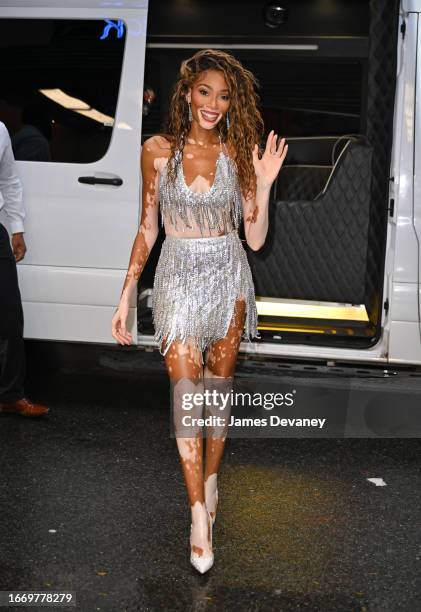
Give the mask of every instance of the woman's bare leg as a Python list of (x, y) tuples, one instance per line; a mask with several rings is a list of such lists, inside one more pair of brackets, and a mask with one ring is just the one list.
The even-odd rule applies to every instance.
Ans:
[[(244, 300), (237, 300), (234, 314), (226, 337), (215, 342), (207, 349), (204, 372), (204, 385), (206, 390), (215, 390), (219, 393), (227, 394), (231, 392), (233, 379), (239, 348), (244, 327), (246, 307)], [(207, 427), (206, 432), (206, 459), (204, 480), (205, 502), (208, 510), (212, 517), (215, 517), (217, 502), (217, 477), (224, 449), (227, 430), (227, 426), (225, 428)], [(208, 412), (215, 415), (220, 414), (224, 416), (227, 425), (229, 419), (229, 406), (221, 412), (218, 403), (212, 406)]]
[(202, 407), (198, 406), (188, 412), (183, 409), (183, 398), (186, 394), (203, 393), (203, 369), (201, 352), (190, 343), (185, 344), (179, 341), (173, 341), (165, 356), (165, 361), (171, 384), (172, 400), (172, 405), (177, 445), (191, 509), (192, 528), (191, 539), (191, 550), (199, 556), (208, 556), (211, 552), (208, 519), (204, 495), (203, 464), (203, 441), (202, 428), (194, 427), (182, 427), (181, 422), (182, 416), (202, 417)]

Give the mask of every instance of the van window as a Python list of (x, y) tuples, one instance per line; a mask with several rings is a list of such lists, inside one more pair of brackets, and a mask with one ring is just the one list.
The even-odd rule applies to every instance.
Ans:
[(104, 156), (110, 144), (117, 104), (125, 43), (125, 29), (123, 21), (100, 20), (10, 19), (0, 19), (0, 77), (2, 85), (0, 96), (0, 119), (9, 130), (16, 159), (31, 161), (84, 163), (95, 162)]

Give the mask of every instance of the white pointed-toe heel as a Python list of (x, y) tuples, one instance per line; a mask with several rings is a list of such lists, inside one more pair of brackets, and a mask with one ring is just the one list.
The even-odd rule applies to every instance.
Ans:
[[(206, 572), (213, 566), (214, 562), (214, 555), (213, 551), (210, 555), (199, 555), (195, 552), (191, 551), (190, 561), (194, 568), (202, 574)], [(212, 518), (207, 510), (208, 525), (210, 526), (210, 546), (212, 549), (212, 527), (213, 525)], [(191, 526), (191, 533), (192, 531), (192, 524)]]
[(216, 512), (218, 505), (218, 489), (216, 489), (215, 494), (215, 508), (213, 512), (213, 516), (209, 513), (211, 517), (212, 525), (214, 525), (216, 517)]

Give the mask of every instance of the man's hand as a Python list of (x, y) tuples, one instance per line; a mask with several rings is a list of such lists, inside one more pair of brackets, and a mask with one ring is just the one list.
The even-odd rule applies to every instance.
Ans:
[(15, 258), (16, 262), (18, 262), (24, 258), (26, 251), (26, 245), (24, 240), (23, 233), (14, 233), (11, 240), (12, 244), (12, 248)]

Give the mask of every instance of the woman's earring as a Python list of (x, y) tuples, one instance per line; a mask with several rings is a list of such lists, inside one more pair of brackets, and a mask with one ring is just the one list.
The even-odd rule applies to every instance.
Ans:
[(227, 111), (226, 116), (226, 124), (227, 130), (229, 129), (230, 125), (229, 117), (229, 113)]
[(189, 101), (188, 103), (188, 107), (189, 117), (189, 122), (192, 122), (193, 118), (191, 109), (191, 105)]

